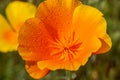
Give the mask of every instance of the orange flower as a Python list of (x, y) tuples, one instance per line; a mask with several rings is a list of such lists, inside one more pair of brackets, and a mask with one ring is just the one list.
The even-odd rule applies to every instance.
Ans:
[(36, 7), (32, 4), (26, 2), (18, 1), (14, 1), (10, 3), (9, 3), (5, 11), (6, 11), (6, 16), (8, 20), (6, 20), (0, 13), (0, 50), (1, 52), (5, 52), (17, 50), (18, 44), (18, 39), (17, 41), (18, 36), (18, 32), (20, 28), (26, 19), (27, 20), (29, 18), (34, 16), (36, 11)]
[(111, 48), (111, 44), (112, 44), (110, 39), (106, 32), (106, 22), (101, 12), (95, 8), (85, 5), (78, 1), (72, 0), (46, 0), (40, 4), (37, 10), (36, 16), (33, 18), (27, 20), (24, 24), (20, 31), (19, 36), (19, 48), (18, 46), (19, 53), (26, 62), (26, 68), (29, 74), (33, 77), (37, 79), (37, 78), (41, 78), (45, 76), (50, 70), (63, 69), (72, 71), (77, 70), (78, 70), (81, 65), (85, 65), (89, 57), (93, 54), (98, 54), (106, 52)]

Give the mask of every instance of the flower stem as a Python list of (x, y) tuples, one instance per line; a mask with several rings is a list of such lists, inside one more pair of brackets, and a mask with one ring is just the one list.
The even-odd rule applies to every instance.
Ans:
[(66, 71), (66, 80), (71, 80), (71, 72), (70, 71)]

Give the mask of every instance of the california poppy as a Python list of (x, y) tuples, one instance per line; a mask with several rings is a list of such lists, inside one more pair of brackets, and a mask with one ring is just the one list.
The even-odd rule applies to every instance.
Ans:
[(26, 68), (28, 73), (33, 77), (37, 79), (37, 78), (41, 78), (48, 74), (50, 70), (63, 69), (73, 71), (78, 70), (81, 65), (85, 65), (86, 61), (87, 62), (89, 57), (93, 54), (99, 54), (107, 52), (111, 47), (111, 40), (107, 34), (106, 31), (106, 25), (107, 25), (102, 13), (98, 10), (97, 9), (87, 5), (83, 4), (77, 0), (47, 0), (39, 4), (35, 17), (33, 18), (28, 19), (20, 30), (19, 37), (19, 48), (18, 46), (19, 53), (26, 62)]
[(27, 19), (34, 16), (36, 11), (36, 7), (32, 4), (27, 2), (18, 1), (14, 1), (10, 3), (9, 3), (5, 11), (6, 11), (6, 13), (7, 21), (0, 13), (0, 50), (1, 52), (5, 52), (17, 50), (18, 44), (18, 39), (17, 41), (18, 36), (18, 32), (20, 28), (26, 19)]

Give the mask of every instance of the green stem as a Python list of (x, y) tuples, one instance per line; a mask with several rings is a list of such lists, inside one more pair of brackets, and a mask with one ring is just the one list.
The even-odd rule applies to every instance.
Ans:
[(70, 71), (66, 71), (66, 80), (71, 80), (71, 72)]

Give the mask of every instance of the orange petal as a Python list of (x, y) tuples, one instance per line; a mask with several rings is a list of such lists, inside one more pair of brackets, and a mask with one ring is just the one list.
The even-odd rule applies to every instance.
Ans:
[(39, 68), (42, 69), (46, 68), (45, 67), (51, 70), (63, 69), (68, 70), (75, 71), (73, 70), (78, 70), (78, 69), (81, 64), (80, 62), (76, 61), (74, 62), (79, 64), (77, 64), (77, 65), (73, 63), (73, 61), (68, 60), (70, 61), (58, 60), (54, 59), (56, 60), (50, 60), (40, 61), (37, 63)]
[(101, 19), (96, 25), (95, 35), (99, 38), (103, 37), (106, 33), (107, 28), (107, 24), (105, 19), (103, 18), (101, 18)]
[[(51, 70), (62, 69), (73, 71), (78, 70), (81, 65), (85, 65), (91, 55), (91, 53), (89, 52), (86, 51), (88, 50), (79, 52), (74, 53), (76, 54), (76, 57), (73, 57), (73, 55), (68, 55), (66, 56), (70, 58), (66, 58), (66, 57), (61, 55), (61, 58), (58, 58), (49, 60), (39, 61), (37, 64), (40, 69), (42, 69), (47, 68)], [(82, 52), (84, 53), (81, 53)]]
[(86, 48), (91, 48), (92, 52), (96, 52), (101, 46), (101, 43), (99, 39), (100, 38), (106, 34), (106, 29), (107, 25), (106, 27), (106, 22), (104, 18), (101, 16), (103, 15), (100, 11), (95, 8), (82, 4), (80, 6), (76, 7), (73, 15), (73, 24), (75, 32), (75, 33), (79, 38), (80, 36), (81, 41), (83, 41), (85, 45), (90, 45)]
[(56, 34), (58, 34), (58, 39), (59, 37), (60, 41), (63, 41), (63, 38), (67, 38), (66, 39), (70, 36), (73, 29), (72, 28), (72, 17), (74, 9), (78, 4), (79, 3), (73, 0), (46, 0), (46, 1), (41, 3), (38, 8), (36, 15), (36, 17), (39, 17), (44, 24), (45, 22), (45, 24), (47, 28), (51, 28), (55, 33)]
[(102, 45), (100, 41), (97, 37), (93, 37), (90, 43), (90, 45), (92, 52), (96, 52), (101, 46)]
[(36, 79), (38, 79), (42, 78), (47, 75), (50, 71), (51, 70), (46, 69), (46, 68), (41, 70), (39, 69), (36, 63), (37, 62), (26, 62), (26, 66), (25, 67), (27, 71), (30, 75), (32, 77)]
[(95, 8), (82, 4), (80, 6), (76, 7), (73, 15), (73, 23), (72, 21), (76, 34), (80, 34), (78, 35), (82, 38), (80, 39), (86, 40), (94, 36), (99, 36), (97, 35), (101, 36), (101, 35), (103, 36), (106, 32), (106, 23), (103, 17), (102, 18), (102, 13), (98, 10)]
[(50, 54), (52, 50), (50, 49), (52, 48), (48, 48), (52, 45), (52, 41), (51, 43), (52, 39), (50, 35), (49, 36), (50, 32), (47, 31), (44, 25), (40, 20), (36, 18), (32, 18), (32, 19), (27, 20), (23, 26), (20, 30), (19, 37), (19, 45), (18, 49), (20, 54), (24, 60), (30, 60), (34, 61), (39, 60), (49, 59), (51, 58), (51, 54)]
[(100, 39), (102, 45), (98, 51), (93, 54), (96, 54), (104, 53), (108, 51), (109, 51), (112, 45), (112, 43), (110, 37), (109, 38), (108, 34), (105, 35), (101, 38)]

